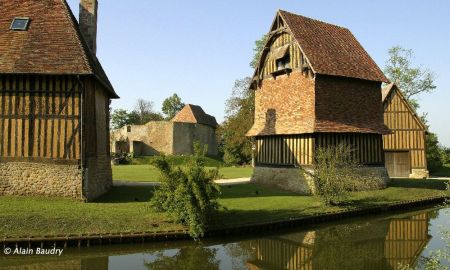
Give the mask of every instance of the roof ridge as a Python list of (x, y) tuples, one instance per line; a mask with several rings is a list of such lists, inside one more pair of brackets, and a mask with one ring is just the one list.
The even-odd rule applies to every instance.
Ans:
[(328, 25), (345, 30), (347, 30), (351, 32), (349, 29), (349, 28), (341, 26), (336, 24), (330, 23), (317, 19), (316, 19), (309, 17), (301, 15), (287, 11), (279, 9), (278, 11), (282, 13), (285, 13), (299, 17), (305, 18), (305, 19), (317, 22)]

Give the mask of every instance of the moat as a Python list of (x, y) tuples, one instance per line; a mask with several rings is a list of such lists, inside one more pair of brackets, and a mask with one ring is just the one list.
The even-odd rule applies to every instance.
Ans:
[[(398, 269), (403, 265), (421, 266), (425, 257), (429, 255), (430, 251), (444, 248), (447, 240), (442, 239), (442, 233), (450, 224), (450, 208), (431, 208), (406, 212), (398, 212), (388, 215), (377, 215), (360, 218), (347, 219), (342, 221), (270, 233), (266, 234), (204, 240), (198, 243), (191, 241), (168, 242), (164, 243), (103, 246), (84, 248), (66, 248), (61, 255), (4, 255), (0, 254), (0, 269), (158, 269)], [(449, 263), (443, 260), (443, 264)]]

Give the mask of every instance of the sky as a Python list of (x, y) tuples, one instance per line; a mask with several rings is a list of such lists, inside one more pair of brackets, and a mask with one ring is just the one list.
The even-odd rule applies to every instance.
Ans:
[[(235, 80), (252, 75), (253, 71), (249, 66), (253, 53), (254, 42), (267, 32), (277, 10), (281, 9), (334, 24), (349, 28), (382, 70), (388, 57), (387, 50), (393, 46), (399, 45), (415, 52), (414, 63), (430, 69), (437, 75), (436, 90), (432, 93), (419, 95), (419, 114), (428, 113), (430, 131), (436, 133), (443, 145), (450, 146), (450, 15), (450, 1), (444, 0), (423, 1), (413, 0), (379, 0), (371, 1), (349, 0), (332, 1), (318, 0), (245, 0), (164, 0), (131, 0), (127, 1), (111, 0), (99, 0), (97, 54), (116, 91), (121, 98), (112, 102), (112, 108), (132, 109), (137, 99), (141, 98), (154, 102), (154, 109), (160, 111), (163, 100), (174, 93), (178, 94), (184, 102), (202, 106), (206, 112), (215, 116), (220, 123), (224, 120), (225, 102), (230, 95)], [(79, 0), (67, 0), (77, 18)]]

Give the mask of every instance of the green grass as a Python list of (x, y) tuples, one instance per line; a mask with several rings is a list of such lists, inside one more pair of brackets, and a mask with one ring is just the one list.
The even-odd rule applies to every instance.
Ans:
[[(154, 182), (158, 181), (159, 172), (154, 166), (150, 165), (118, 165), (112, 167), (114, 180), (131, 181)], [(252, 173), (253, 169), (250, 167), (223, 167), (219, 169), (219, 172), (224, 179), (238, 178), (245, 177), (250, 177)], [(214, 167), (207, 167), (212, 169)]]
[[(186, 164), (189, 160), (191, 156), (175, 155), (167, 155), (166, 157), (169, 162), (170, 163), (174, 165), (179, 165), (178, 166)], [(159, 156), (140, 156), (132, 158), (131, 164), (134, 165), (149, 165)], [(222, 161), (218, 158), (209, 157), (205, 157), (205, 166), (210, 167), (221, 167), (225, 165), (223, 161)]]
[[(153, 187), (114, 187), (110, 192), (94, 203), (83, 203), (61, 198), (27, 197), (0, 196), (0, 237), (8, 236), (10, 237), (75, 234), (104, 233), (142, 231), (160, 231), (182, 229), (180, 225), (175, 224), (169, 217), (162, 213), (157, 213), (150, 205), (149, 201), (152, 195)], [(318, 197), (308, 196), (301, 196), (293, 193), (251, 184), (223, 186), (220, 204), (226, 208), (219, 211), (214, 227), (219, 227), (286, 219), (343, 209), (342, 207), (326, 207)], [(450, 195), (449, 191), (443, 191), (445, 184), (444, 180), (394, 180), (388, 189), (366, 192), (353, 192), (349, 198), (350, 208), (370, 206), (434, 196)]]
[(429, 173), (433, 176), (446, 177), (450, 177), (450, 164), (446, 164), (444, 165), (436, 171), (434, 172)]
[(391, 182), (388, 188), (382, 190), (359, 192), (355, 192), (351, 193), (348, 199), (348, 206), (344, 207), (332, 206), (325, 206), (318, 196), (303, 196), (288, 192), (259, 186), (252, 184), (235, 185), (222, 188), (222, 195), (220, 201), (221, 205), (228, 209), (221, 211), (217, 219), (216, 227), (237, 225), (244, 223), (251, 223), (266, 222), (274, 220), (281, 220), (332, 211), (341, 210), (345, 208), (353, 208), (366, 207), (436, 196), (450, 196), (450, 192), (445, 190), (446, 185), (444, 180), (421, 180), (399, 179)]
[(123, 187), (114, 189), (96, 203), (84, 203), (62, 198), (28, 197), (0, 197), (0, 237), (5, 236), (19, 237), (31, 235), (35, 236), (52, 235), (81, 234), (141, 231), (151, 231), (181, 229), (180, 225), (173, 223), (164, 213), (158, 213), (151, 209), (148, 200), (151, 195), (151, 188), (142, 188)]

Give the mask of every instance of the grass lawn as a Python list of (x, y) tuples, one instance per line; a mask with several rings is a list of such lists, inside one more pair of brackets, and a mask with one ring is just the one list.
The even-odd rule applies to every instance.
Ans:
[[(118, 165), (116, 166), (112, 166), (114, 180), (131, 181), (137, 181), (154, 182), (158, 181), (159, 172), (154, 166), (150, 165)], [(223, 167), (218, 170), (222, 176), (222, 178), (226, 179), (246, 177), (250, 177), (252, 173), (253, 169), (250, 167)], [(212, 169), (214, 167), (208, 167)]]
[(444, 164), (440, 169), (435, 172), (429, 173), (433, 176), (446, 177), (450, 177), (450, 164)]
[[(245, 184), (233, 186), (222, 187), (222, 195), (220, 201), (221, 205), (227, 208), (227, 211), (221, 210), (216, 226), (228, 226), (243, 223), (254, 223), (266, 221), (288, 219), (292, 217), (296, 217), (320, 213), (326, 211), (330, 211), (344, 209), (336, 206), (330, 207), (325, 206), (319, 198), (315, 196), (303, 196), (284, 191), (259, 186), (252, 184)], [(356, 192), (351, 193), (349, 199), (349, 208), (373, 206), (383, 204), (427, 197), (445, 195), (450, 196), (450, 191), (446, 191), (445, 180), (421, 180), (399, 179), (391, 182), (389, 187), (383, 190)]]
[[(55, 235), (144, 231), (159, 231), (181, 229), (182, 227), (172, 222), (170, 218), (164, 214), (155, 212), (148, 202), (152, 195), (152, 187), (115, 187), (107, 194), (94, 203), (85, 203), (77, 202), (67, 199), (36, 197), (28, 198), (8, 196), (0, 196), (0, 237), (5, 237)], [(296, 195), (292, 193), (263, 187), (252, 184), (223, 186), (220, 202), (228, 210), (221, 210), (216, 218), (215, 226), (224, 226), (284, 219), (314, 214), (341, 209), (340, 207), (325, 207), (318, 197)], [(361, 207), (433, 196), (450, 195), (450, 191), (444, 191), (445, 185), (443, 180), (394, 180), (390, 187), (384, 190), (365, 192), (358, 192), (351, 194), (350, 201), (354, 204), (349, 207)]]
[[(167, 155), (166, 157), (169, 162), (170, 163), (174, 165), (183, 165), (187, 163), (191, 157), (192, 156), (186, 155)], [(131, 165), (149, 165), (159, 156), (140, 156), (136, 157), (134, 157), (131, 161)], [(225, 165), (223, 161), (217, 158), (209, 157), (205, 157), (205, 166), (212, 167), (221, 167)]]

